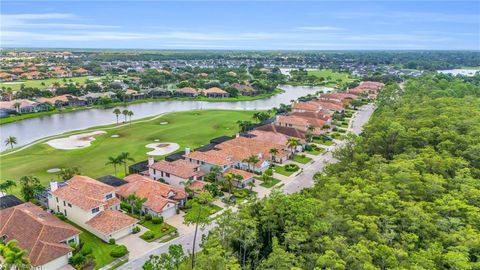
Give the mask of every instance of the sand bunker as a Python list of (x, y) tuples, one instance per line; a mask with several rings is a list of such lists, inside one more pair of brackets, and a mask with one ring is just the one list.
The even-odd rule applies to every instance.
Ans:
[(160, 125), (165, 125), (169, 124), (169, 122), (161, 122)]
[(117, 134), (116, 134), (110, 136), (113, 138), (117, 138), (121, 136)]
[(60, 168), (50, 168), (52, 169), (48, 169), (47, 172), (48, 173), (56, 173), (62, 171)]
[(92, 141), (96, 139), (93, 137), (107, 133), (104, 131), (94, 131), (94, 132), (79, 134), (70, 136), (66, 138), (63, 138), (51, 140), (47, 142), (47, 144), (54, 148), (58, 149), (67, 150), (83, 148), (90, 146)]
[(147, 155), (154, 155), (152, 156), (165, 155), (171, 153), (179, 149), (179, 145), (175, 143), (154, 143), (146, 145), (147, 148), (151, 148), (155, 150), (148, 152), (147, 151)]

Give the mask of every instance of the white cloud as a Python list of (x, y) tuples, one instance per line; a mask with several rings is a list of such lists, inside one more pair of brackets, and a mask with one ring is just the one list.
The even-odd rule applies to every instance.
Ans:
[(382, 18), (388, 20), (385, 22), (433, 22), (456, 23), (467, 23), (478, 24), (479, 20), (478, 15), (464, 14), (438, 13), (440, 12), (394, 12), (377, 10), (375, 11), (368, 11), (346, 12), (340, 12), (335, 14), (336, 18), (347, 19), (354, 19), (365, 18), (374, 19)]

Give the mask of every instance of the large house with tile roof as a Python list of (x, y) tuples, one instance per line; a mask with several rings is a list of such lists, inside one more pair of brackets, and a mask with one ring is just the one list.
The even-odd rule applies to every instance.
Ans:
[[(238, 137), (216, 145), (214, 149), (205, 152), (197, 151), (185, 154), (185, 160), (198, 165), (206, 172), (210, 171), (212, 167), (220, 167), (224, 171), (230, 168), (236, 168), (258, 172), (263, 172), (270, 166), (272, 159), (270, 152), (271, 149), (275, 148), (280, 151), (274, 157), (279, 161), (283, 161), (287, 160), (290, 153), (287, 147), (283, 145), (265, 141), (252, 139), (253, 138)], [(252, 156), (256, 156), (259, 161), (254, 164), (250, 164), (245, 160)]]
[(3, 242), (7, 242), (11, 240), (16, 240), (19, 247), (27, 251), (29, 260), (33, 269), (44, 270), (55, 270), (67, 266), (69, 259), (72, 255), (73, 250), (68, 244), (72, 242), (79, 245), (79, 238), (80, 230), (66, 223), (32, 203), (29, 202), (12, 207), (0, 210), (0, 238)]
[(76, 175), (66, 182), (66, 185), (59, 187), (57, 182), (51, 182), (48, 197), (48, 208), (54, 212), (63, 214), (65, 217), (77, 224), (106, 242), (112, 239), (116, 240), (130, 234), (138, 221), (135, 219), (119, 211), (120, 209), (120, 201), (116, 196), (115, 188), (89, 177), (85, 176)]
[(153, 158), (149, 158), (147, 168), (148, 166), (148, 173), (149, 177), (155, 180), (163, 179), (166, 183), (178, 187), (185, 188), (185, 183), (189, 180), (193, 181), (198, 180), (202, 180), (205, 173), (200, 170), (200, 166), (181, 159), (171, 162), (163, 160), (156, 162), (154, 162)]
[(132, 174), (124, 178), (128, 183), (118, 187), (116, 192), (119, 197), (123, 199), (127, 199), (129, 195), (134, 194), (139, 197), (146, 199), (142, 207), (142, 212), (149, 213), (153, 216), (161, 216), (165, 219), (175, 215), (178, 207), (184, 205), (187, 199), (187, 195), (183, 188), (177, 187), (160, 182), (139, 174)]

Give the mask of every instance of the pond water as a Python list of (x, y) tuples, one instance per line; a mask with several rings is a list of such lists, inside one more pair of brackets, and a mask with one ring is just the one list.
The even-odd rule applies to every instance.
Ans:
[[(17, 138), (18, 144), (14, 147), (19, 147), (45, 137), (59, 134), (70, 131), (83, 129), (101, 125), (112, 124), (116, 122), (116, 118), (111, 109), (89, 109), (71, 112), (63, 114), (57, 114), (24, 120), (0, 126), (2, 142), (9, 136), (13, 136)], [(331, 89), (320, 87), (292, 86), (279, 86), (286, 92), (264, 99), (251, 101), (231, 102), (180, 101), (179, 100), (165, 101), (155, 101), (124, 106), (119, 106), (120, 110), (127, 109), (134, 112), (132, 120), (156, 115), (164, 113), (193, 110), (223, 109), (232, 110), (264, 110), (279, 106), (282, 103), (287, 104), (299, 97), (319, 91), (325, 91)], [(4, 151), (7, 147), (2, 143), (0, 150)], [(118, 119), (123, 119), (122, 114)]]

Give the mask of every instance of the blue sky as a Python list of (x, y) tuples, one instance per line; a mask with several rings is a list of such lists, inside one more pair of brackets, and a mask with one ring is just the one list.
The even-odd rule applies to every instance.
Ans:
[(1, 5), (1, 47), (97, 48), (179, 49), (305, 50), (384, 49), (437, 49), (480, 50), (480, 1), (406, 1), (402, 2), (384, 1), (294, 1), (248, 1), (244, 2), (224, 1), (70, 1), (14, 1), (2, 0)]

